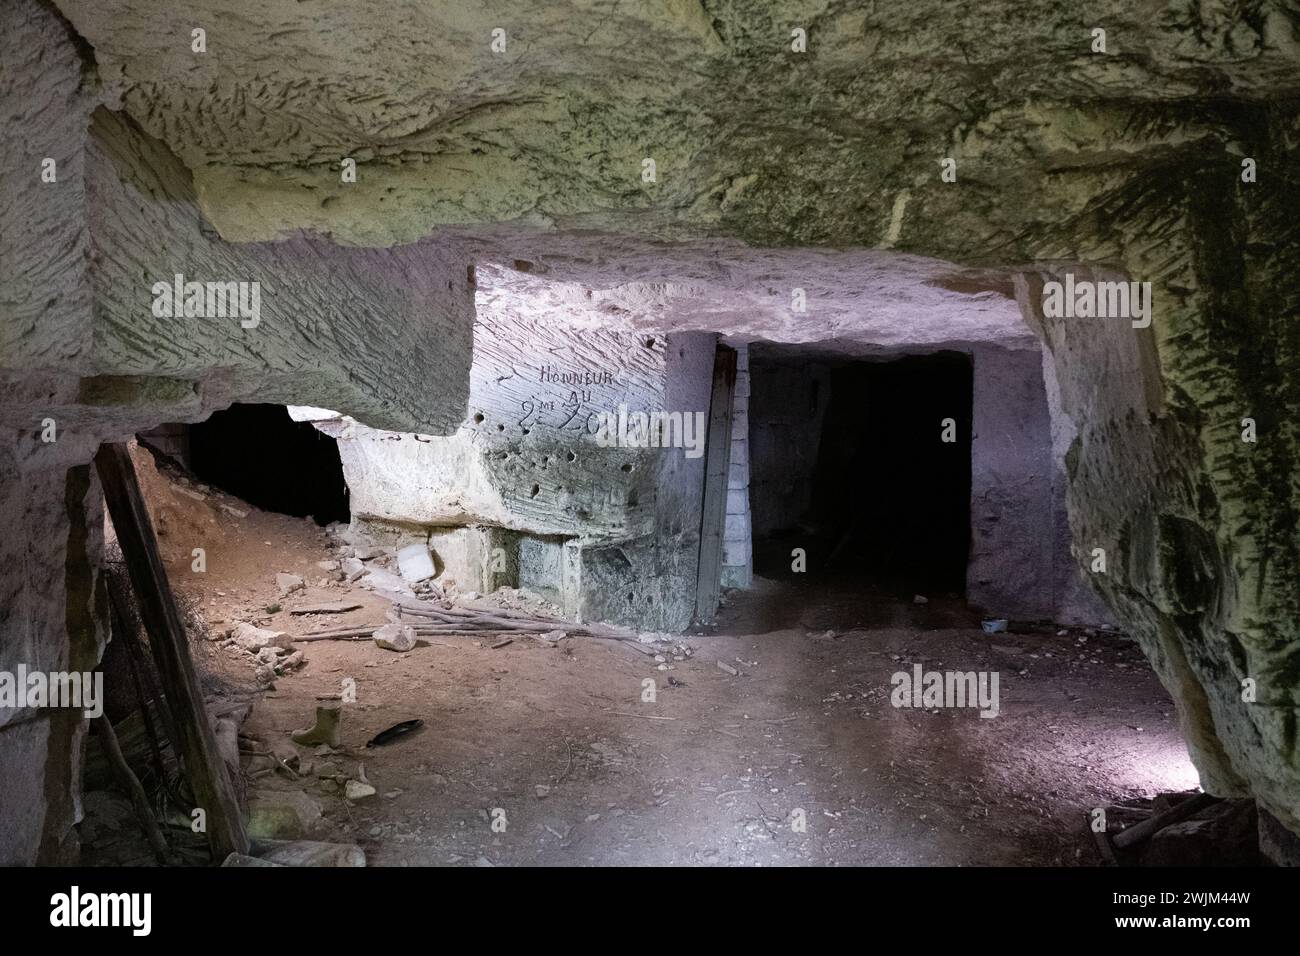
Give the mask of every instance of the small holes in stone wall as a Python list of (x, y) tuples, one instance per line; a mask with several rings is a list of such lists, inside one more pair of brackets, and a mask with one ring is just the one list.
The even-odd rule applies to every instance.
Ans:
[(474, 424), (481, 424), (484, 420), (484, 415), (480, 412), (473, 415), (473, 420)]
[(652, 337), (644, 339), (644, 346), (647, 348), (654, 348), (656, 340)]
[(540, 491), (540, 485), (534, 484), (531, 489), (530, 494), (530, 498), (536, 498)]
[(504, 424), (498, 424), (497, 426), (497, 430), (498, 432), (502, 432), (506, 429), (505, 428)]
[(620, 470), (625, 473), (630, 473), (633, 471), (633, 467), (630, 463), (626, 463), (621, 466)]

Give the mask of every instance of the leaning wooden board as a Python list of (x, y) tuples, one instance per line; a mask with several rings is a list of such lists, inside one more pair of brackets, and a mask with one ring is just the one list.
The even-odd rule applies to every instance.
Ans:
[(125, 444), (104, 444), (94, 459), (109, 512), (125, 561), (161, 681), (177, 725), (178, 746), (193, 796), (205, 815), (208, 841), (215, 861), (220, 862), (233, 852), (247, 854), (249, 845), (242, 816), (203, 703), (203, 699), (189, 651), (187, 635), (164, 569), (153, 529), (128, 449)]

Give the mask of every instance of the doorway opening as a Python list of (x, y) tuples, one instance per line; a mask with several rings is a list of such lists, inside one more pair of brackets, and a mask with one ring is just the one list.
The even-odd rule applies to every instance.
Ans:
[(307, 423), (293, 421), (284, 405), (236, 403), (189, 427), (187, 452), (189, 468), (197, 478), (264, 510), (297, 517), (310, 517), (321, 525), (350, 521), (349, 496), (336, 440)]
[(902, 594), (940, 592), (964, 596), (970, 537), (972, 362), (970, 356), (956, 351), (878, 361), (752, 360), (751, 435), (754, 457), (751, 484), (755, 526), (755, 571), (768, 578), (792, 576), (792, 548), (802, 548), (807, 556), (804, 579), (830, 579)]

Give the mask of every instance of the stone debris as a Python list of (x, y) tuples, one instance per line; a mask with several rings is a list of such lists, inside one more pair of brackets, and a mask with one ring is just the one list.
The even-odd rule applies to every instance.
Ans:
[(280, 596), (284, 597), (305, 587), (304, 579), (301, 576), (283, 572), (276, 574), (275, 578), (276, 586)]
[(427, 545), (422, 543), (415, 543), (403, 547), (397, 551), (396, 559), (399, 571), (403, 579), (412, 584), (427, 580), (436, 574), (436, 569)]
[(248, 833), (251, 839), (293, 839), (307, 834), (318, 824), (322, 817), (320, 805), (310, 795), (298, 790), (256, 790), (250, 793), (248, 804)]
[(240, 622), (230, 632), (223, 646), (242, 652), (254, 670), (254, 676), (258, 683), (264, 685), (272, 683), (276, 677), (305, 665), (306, 659), (305, 653), (292, 649), (292, 636), (285, 632), (259, 628), (246, 622)]
[(241, 649), (254, 654), (268, 647), (289, 648), (291, 644), (291, 636), (285, 632), (259, 628), (245, 622), (241, 622), (230, 631), (230, 640)]
[(259, 864), (264, 865), (301, 867), (364, 867), (366, 863), (366, 854), (358, 845), (301, 840), (289, 842), (267, 840), (258, 842)]
[(482, 601), (506, 610), (516, 610), (539, 616), (550, 617), (562, 616), (562, 609), (535, 592), (523, 588), (502, 587), (483, 597)]
[(413, 650), (417, 644), (417, 638), (415, 628), (409, 625), (404, 625), (396, 623), (389, 623), (378, 629), (373, 636), (375, 644), (380, 648), (404, 653)]
[(375, 795), (377, 791), (373, 785), (354, 779), (349, 779), (344, 786), (344, 794), (346, 798), (351, 801), (358, 801)]
[(408, 582), (402, 577), (379, 567), (369, 567), (360, 581), (361, 586), (381, 592), (388, 592), (406, 597), (414, 597), (415, 594)]

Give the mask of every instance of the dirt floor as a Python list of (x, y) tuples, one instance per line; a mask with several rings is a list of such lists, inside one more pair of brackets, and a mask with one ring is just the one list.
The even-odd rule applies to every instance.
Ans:
[[(1134, 644), (1119, 635), (1043, 630), (987, 636), (960, 601), (935, 597), (927, 604), (844, 586), (758, 580), (753, 591), (731, 592), (716, 626), (681, 640), (694, 654), (678, 662), (665, 645), (662, 664), (629, 646), (572, 636), (552, 645), (522, 637), (503, 647), (465, 637), (425, 642), (407, 654), (380, 649), (371, 640), (301, 643), (307, 662), (260, 695), (241, 734), (298, 753), (300, 777), (283, 770), (252, 771), (249, 792), (306, 793), (313, 839), (359, 843), (373, 865), (898, 865), (1097, 864), (1084, 815), (1093, 807), (1197, 784), (1178, 732), (1171, 702)], [(146, 487), (174, 585), (187, 602), (199, 605), (214, 636), (241, 620), (297, 634), (380, 619), (388, 601), (326, 569), (339, 555), (337, 541), (308, 520), (268, 514), (215, 492), (160, 476), (144, 463)], [(918, 663), (927, 670), (998, 671), (1001, 713), (985, 720), (972, 709), (912, 709), (891, 707), (891, 676)], [(356, 683), (356, 702), (343, 704), (342, 749), (328, 754), (289, 743), (288, 733), (311, 723), (317, 698), (339, 694), (346, 678)], [(252, 681), (249, 662), (214, 642), (206, 646), (207, 662)], [(364, 747), (377, 732), (411, 717), (425, 727), (384, 747)], [(294, 616), (301, 604), (343, 599), (362, 605), (348, 614)], [(336, 779), (363, 775), (378, 793), (355, 802), (345, 799)], [(276, 588), (277, 571), (303, 575), (309, 587), (283, 598)], [(206, 549), (206, 572), (192, 571), (192, 547)], [(646, 679), (655, 681), (655, 702), (643, 701)]]

